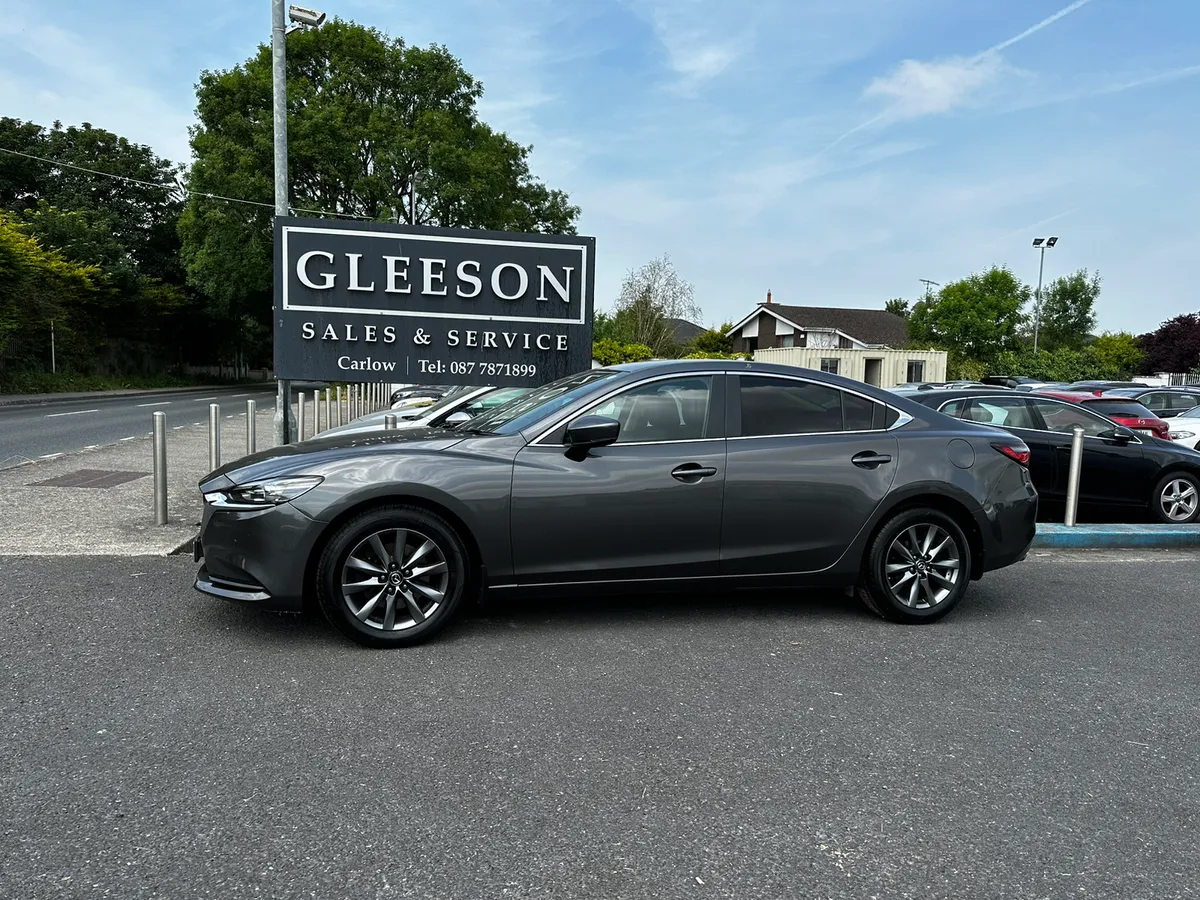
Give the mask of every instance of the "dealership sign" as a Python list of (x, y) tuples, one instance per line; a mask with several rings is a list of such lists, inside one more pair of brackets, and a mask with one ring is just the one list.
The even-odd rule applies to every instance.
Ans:
[(594, 238), (518, 234), (281, 217), (275, 219), (275, 366), (277, 377), (286, 379), (513, 386), (535, 386), (591, 367), (594, 260)]

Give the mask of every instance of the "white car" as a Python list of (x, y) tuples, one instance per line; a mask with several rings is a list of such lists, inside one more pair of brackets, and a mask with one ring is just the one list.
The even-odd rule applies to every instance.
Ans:
[(340, 436), (384, 430), (387, 415), (397, 416), (397, 429), (449, 426), (468, 421), (481, 413), (523, 396), (531, 389), (520, 387), (499, 388), (486, 386), (455, 388), (439, 401), (429, 406), (398, 411), (386, 410), (365, 415), (349, 423), (321, 432), (318, 437)]
[(1200, 441), (1200, 407), (1195, 407), (1167, 420), (1170, 428), (1170, 434), (1171, 440), (1191, 449), (1200, 449), (1196, 446)]

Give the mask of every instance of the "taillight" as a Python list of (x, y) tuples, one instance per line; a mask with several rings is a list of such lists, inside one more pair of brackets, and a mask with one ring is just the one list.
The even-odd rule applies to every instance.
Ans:
[(991, 444), (992, 447), (1003, 454), (1024, 467), (1028, 467), (1030, 462), (1031, 452), (1027, 445), (1019, 440), (1013, 439), (1014, 440), (1003, 442), (995, 442)]

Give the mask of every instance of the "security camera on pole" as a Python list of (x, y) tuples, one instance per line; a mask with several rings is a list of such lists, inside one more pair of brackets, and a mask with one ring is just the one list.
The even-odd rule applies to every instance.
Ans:
[[(306, 27), (318, 27), (325, 19), (325, 13), (292, 5), (285, 17), (284, 0), (272, 0), (272, 47), (275, 216), (286, 217), (289, 213), (287, 154), (286, 55), (286, 34)], [(291, 389), (289, 380), (277, 380), (277, 399), (273, 423), (276, 443), (282, 445), (291, 442), (295, 435), (295, 428), (290, 409)], [(289, 16), (294, 24), (289, 28), (285, 23)]]
[(1041, 305), (1041, 300), (1044, 266), (1044, 256), (1046, 248), (1053, 248), (1059, 239), (1056, 235), (1046, 238), (1034, 238), (1033, 247), (1040, 250), (1039, 279), (1035, 302), (1035, 326), (1033, 348), (1035, 354), (1038, 350), (1038, 339), (1040, 323)]

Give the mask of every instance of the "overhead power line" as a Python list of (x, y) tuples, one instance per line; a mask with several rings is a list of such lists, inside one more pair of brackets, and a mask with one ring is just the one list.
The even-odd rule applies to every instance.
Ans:
[[(225, 196), (191, 189), (176, 181), (170, 185), (138, 179), (34, 155), (23, 152), (0, 147), (0, 152), (42, 162), (55, 166), (101, 176), (127, 183), (140, 185), (163, 190), (177, 190), (187, 195), (272, 209), (275, 205), (271, 203)], [(371, 216), (289, 207), (294, 212), (324, 216), (371, 220)]]

